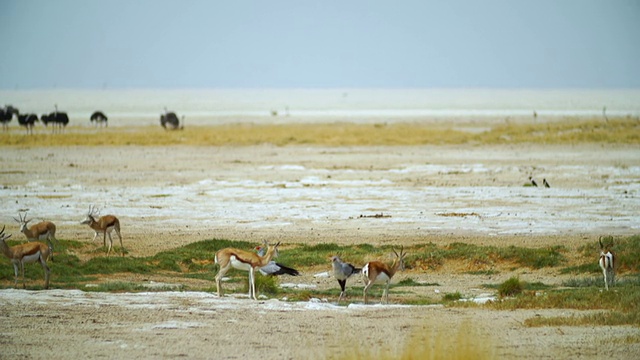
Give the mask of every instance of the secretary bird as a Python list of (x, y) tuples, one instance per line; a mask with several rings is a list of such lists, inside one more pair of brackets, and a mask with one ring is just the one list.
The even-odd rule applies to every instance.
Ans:
[[(269, 275), (274, 276), (286, 274), (293, 276), (300, 276), (299, 272), (295, 269), (276, 262), (272, 259), (268, 264), (260, 268), (259, 271), (262, 275)], [(266, 248), (259, 246), (255, 248), (259, 256), (264, 256), (266, 252)]]
[(345, 289), (346, 281), (349, 277), (353, 275), (361, 272), (361, 269), (356, 267), (349, 263), (344, 262), (337, 256), (332, 256), (332, 264), (334, 275), (341, 287), (341, 292), (338, 301), (339, 301), (344, 297), (346, 293)]

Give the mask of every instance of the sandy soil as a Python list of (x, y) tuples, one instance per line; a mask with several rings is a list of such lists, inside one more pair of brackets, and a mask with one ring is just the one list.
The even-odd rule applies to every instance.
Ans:
[[(186, 147), (3, 148), (0, 157), (0, 196), (3, 206), (0, 220), (15, 237), (21, 234), (12, 218), (20, 211), (29, 210), (29, 217), (55, 221), (60, 238), (90, 241), (94, 232), (79, 224), (91, 203), (100, 207), (103, 214), (113, 213), (121, 219), (125, 244), (131, 256), (142, 256), (207, 238), (226, 238), (259, 242), (264, 239), (286, 243), (399, 244), (464, 242), (491, 245), (543, 246), (561, 243), (572, 250), (602, 234), (627, 235), (637, 233), (640, 222), (640, 153), (636, 147), (595, 145), (563, 146), (522, 145), (514, 146), (360, 147), (338, 148), (265, 146), (208, 148)], [(440, 307), (360, 306), (339, 307), (321, 300), (293, 304), (276, 300), (253, 301), (200, 293), (98, 294), (58, 290), (40, 291), (0, 290), (0, 358), (138, 357), (245, 358), (321, 358), (386, 349), (396, 355), (411, 338), (439, 339), (433, 351), (457, 347), (459, 334), (475, 333), (471, 342), (494, 358), (592, 358), (608, 356), (622, 360), (640, 357), (640, 329), (629, 327), (594, 327), (524, 328), (523, 321), (529, 317), (581, 314), (570, 310), (493, 311), (481, 309), (448, 309)], [(496, 283), (515, 274), (526, 280), (557, 284), (565, 278), (551, 270), (502, 269), (497, 276), (464, 275), (464, 263), (427, 274), (399, 274), (441, 285), (424, 288), (424, 297), (458, 291), (467, 297), (483, 296), (482, 283)], [(321, 287), (337, 286), (335, 280), (307, 274), (290, 282)], [(529, 176), (552, 183), (549, 189), (524, 186)], [(377, 214), (388, 215), (382, 218), (368, 217)], [(152, 276), (144, 280), (162, 281)]]

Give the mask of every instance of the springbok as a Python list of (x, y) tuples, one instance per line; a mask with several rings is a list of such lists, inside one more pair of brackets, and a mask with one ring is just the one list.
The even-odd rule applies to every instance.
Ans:
[(0, 251), (12, 262), (14, 269), (15, 281), (15, 285), (17, 288), (18, 280), (18, 268), (20, 267), (22, 274), (23, 289), (26, 289), (24, 264), (39, 261), (44, 271), (45, 281), (44, 288), (48, 289), (49, 285), (50, 269), (47, 265), (47, 260), (50, 254), (50, 248), (45, 244), (41, 242), (29, 242), (9, 247), (4, 241), (11, 237), (11, 234), (7, 235), (4, 234), (5, 227), (4, 226), (0, 232)]
[(280, 242), (273, 246), (270, 245), (265, 241), (267, 248), (266, 253), (263, 257), (253, 252), (232, 248), (225, 248), (218, 251), (215, 255), (214, 261), (221, 267), (215, 278), (218, 295), (221, 298), (223, 294), (221, 284), (222, 277), (232, 268), (249, 272), (249, 297), (257, 300), (255, 285), (255, 271), (267, 265), (273, 258), (277, 257), (277, 249), (280, 244)]
[(96, 220), (99, 214), (93, 206), (90, 207), (85, 219), (80, 223), (88, 225), (93, 229), (95, 233), (92, 241), (95, 241), (99, 233), (103, 233), (103, 246), (106, 247), (106, 238), (108, 233), (109, 239), (109, 244), (107, 252), (108, 257), (113, 247), (113, 242), (111, 233), (114, 229), (118, 236), (121, 244), (122, 255), (124, 258), (125, 254), (120, 230), (120, 223), (117, 217), (113, 215), (105, 215), (100, 217)]
[(27, 224), (33, 219), (26, 219), (27, 212), (22, 215), (18, 211), (19, 219), (14, 217), (14, 220), (20, 224), (20, 231), (26, 236), (28, 241), (33, 241), (46, 240), (49, 246), (51, 260), (54, 261), (53, 252), (54, 248), (52, 240), (58, 243), (58, 241), (55, 236), (56, 230), (55, 224), (49, 221), (43, 221), (33, 225), (31, 227), (27, 227)]
[(337, 280), (341, 288), (341, 292), (338, 301), (339, 303), (346, 294), (346, 289), (345, 291), (346, 283), (347, 279), (353, 275), (359, 273), (363, 269), (357, 268), (353, 265), (349, 263), (344, 262), (337, 256), (332, 256), (332, 265), (334, 276)]
[(391, 279), (398, 270), (404, 270), (404, 259), (405, 255), (402, 246), (399, 254), (393, 249), (392, 249), (396, 257), (390, 266), (380, 261), (372, 261), (367, 263), (362, 269), (363, 280), (365, 284), (363, 295), (363, 301), (365, 305), (367, 302), (367, 291), (376, 283), (385, 283), (385, 288), (380, 302), (388, 303), (389, 284)]
[(615, 256), (611, 249), (613, 245), (613, 239), (611, 239), (611, 242), (605, 247), (602, 242), (602, 235), (599, 239), (600, 248), (601, 250), (599, 260), (599, 265), (603, 272), (604, 277), (605, 289), (609, 291), (609, 286), (613, 286), (615, 279)]

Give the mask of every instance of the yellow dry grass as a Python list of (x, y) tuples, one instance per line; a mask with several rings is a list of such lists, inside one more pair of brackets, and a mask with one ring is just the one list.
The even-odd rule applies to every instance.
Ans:
[(106, 129), (71, 127), (61, 134), (42, 132), (32, 135), (27, 135), (18, 129), (0, 134), (0, 146), (117, 146), (130, 145), (153, 146), (183, 145), (204, 146), (243, 146), (263, 144), (273, 144), (279, 146), (296, 145), (349, 146), (380, 146), (470, 144), (542, 143), (549, 144), (604, 143), (640, 144), (640, 120), (625, 118), (606, 121), (599, 119), (588, 120), (576, 119), (566, 119), (561, 121), (541, 123), (499, 123), (482, 132), (458, 130), (453, 125), (415, 122), (383, 124), (325, 123), (303, 124), (248, 124), (244, 123), (208, 126), (193, 126), (179, 131), (166, 131), (158, 126), (134, 127), (114, 127)]

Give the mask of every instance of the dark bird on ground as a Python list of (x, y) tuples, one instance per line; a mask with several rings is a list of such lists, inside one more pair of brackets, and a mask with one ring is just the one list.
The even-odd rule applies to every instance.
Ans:
[(177, 115), (173, 112), (168, 112), (165, 108), (165, 113), (160, 116), (160, 121), (161, 125), (164, 129), (171, 130), (184, 129), (184, 116), (182, 117), (183, 123), (181, 127), (180, 123), (180, 120), (179, 120)]
[(69, 123), (69, 118), (67, 113), (58, 111), (56, 105), (56, 110), (49, 114), (45, 114), (41, 116), (41, 120), (46, 127), (49, 123), (53, 124), (52, 129), (53, 133), (57, 130), (61, 132)]
[(538, 186), (536, 181), (530, 176), (529, 175), (529, 179), (532, 185), (536, 187)]
[(36, 122), (38, 122), (38, 116), (35, 114), (20, 114), (19, 116), (18, 114), (18, 119), (19, 125), (25, 127), (28, 134), (33, 134), (33, 128)]
[[(259, 272), (264, 275), (269, 275), (274, 276), (287, 274), (293, 276), (300, 276), (299, 272), (295, 269), (276, 262), (272, 259), (268, 264), (260, 268), (259, 267)], [(265, 256), (266, 248), (258, 246), (256, 248), (258, 255), (262, 257)]]
[(0, 121), (2, 124), (3, 130), (6, 131), (8, 130), (8, 126), (9, 122), (13, 119), (13, 115), (19, 116), (19, 110), (11, 105), (7, 105), (6, 107), (2, 108), (0, 108)]
[(332, 256), (332, 264), (334, 275), (338, 282), (341, 288), (341, 292), (338, 301), (340, 301), (346, 294), (345, 288), (347, 279), (353, 275), (361, 272), (361, 269), (356, 267), (349, 263), (344, 262), (337, 256)]
[(96, 126), (104, 124), (106, 128), (108, 125), (108, 119), (106, 115), (102, 112), (100, 111), (96, 111), (90, 116), (90, 121), (94, 123), (95, 120)]
[(545, 188), (550, 188), (550, 184), (547, 182), (546, 178), (543, 178), (543, 184)]

